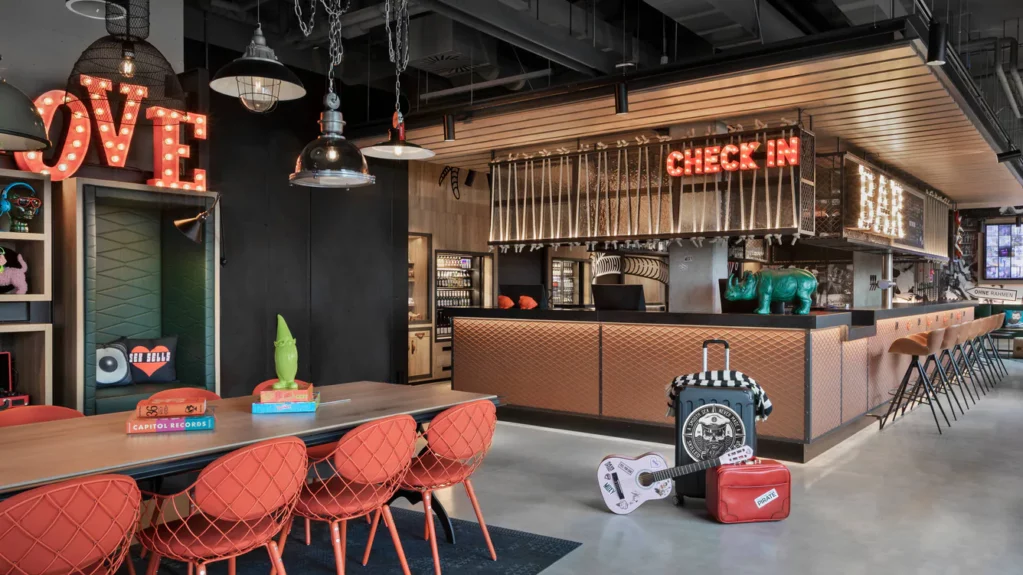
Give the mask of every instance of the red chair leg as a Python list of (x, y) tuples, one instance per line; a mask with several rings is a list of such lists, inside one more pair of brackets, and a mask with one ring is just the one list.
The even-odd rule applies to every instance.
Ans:
[(331, 533), (331, 539), (335, 557), (337, 575), (344, 575), (344, 560), (339, 525), (340, 521), (334, 521), (330, 523)]
[[(195, 569), (196, 575), (207, 575), (206, 564), (202, 563), (195, 564)], [(190, 563), (188, 567), (189, 567), (189, 575), (191, 575), (193, 568), (193, 564)]]
[(389, 529), (402, 569), (404, 575), (410, 575), (409, 569), (400, 539), (390, 511), (389, 507), (385, 505), (381, 509), (385, 524)]
[(230, 557), (228, 560), (228, 575), (236, 575), (236, 557)]
[(305, 520), (305, 543), (307, 546), (311, 544), (311, 521), (308, 517)]
[(424, 524), (423, 528), (424, 534), (423, 538), (428, 541), (430, 539), (429, 534), (429, 518), (425, 511), (425, 506), (424, 509)]
[(156, 575), (159, 565), (160, 560), (160, 556), (154, 553), (151, 553), (147, 567), (146, 575)]
[(278, 575), (286, 575), (286, 574), (280, 550), (276, 542), (271, 539), (267, 545), (267, 549), (271, 559), (271, 561), (274, 565)]
[(495, 550), (492, 543), (479, 505), (473, 489), (470, 480), (466, 479), (463, 484), (474, 509), (482, 532), (489, 551), (491, 556), (494, 561), (497, 559)]
[[(281, 531), (278, 542), (279, 553), (283, 556), (286, 542), (290, 534), (290, 532), (293, 522), (294, 516), (288, 518), (288, 519)], [(272, 564), (270, 575), (277, 575), (276, 568)], [(229, 564), (229, 570), (233, 565), (234, 559), (236, 558), (232, 557)], [(233, 569), (228, 575), (235, 575)]]
[(136, 574), (130, 554), (126, 554), (124, 562), (127, 564), (129, 575), (136, 575)]
[(187, 575), (193, 575), (194, 573), (194, 567), (193, 563), (189, 562), (187, 565)]
[(441, 575), (441, 570), (434, 523), (433, 519), (432, 502), (432, 492), (426, 491), (423, 496), (425, 511), (427, 518), (428, 531), (432, 554), (434, 562), (435, 571), (435, 575)]
[(378, 524), (382, 511), (378, 509), (373, 515), (370, 531), (367, 542), (362, 564), (365, 566), (368, 564)]

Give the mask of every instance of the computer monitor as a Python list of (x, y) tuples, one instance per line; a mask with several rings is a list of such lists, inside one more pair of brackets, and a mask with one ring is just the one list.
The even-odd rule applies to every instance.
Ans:
[(503, 295), (509, 297), (518, 306), (519, 297), (523, 295), (533, 298), (538, 304), (538, 309), (547, 309), (547, 303), (546, 290), (544, 284), (503, 284), (499, 286), (499, 295)]
[(646, 311), (646, 307), (643, 287), (639, 285), (609, 284), (593, 284), (592, 293), (596, 310), (613, 310)]

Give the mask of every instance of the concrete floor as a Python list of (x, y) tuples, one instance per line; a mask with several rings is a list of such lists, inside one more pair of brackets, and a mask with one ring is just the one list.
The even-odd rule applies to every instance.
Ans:
[[(500, 423), (490, 455), (473, 480), (487, 523), (582, 542), (582, 546), (549, 568), (544, 574), (667, 573), (846, 574), (873, 573), (1023, 573), (1023, 361), (1009, 361), (1010, 376), (939, 437), (926, 405), (880, 433), (873, 425), (808, 464), (791, 464), (793, 499), (790, 518), (783, 522), (745, 525), (719, 525), (708, 520), (700, 499), (692, 507), (676, 508), (669, 500), (649, 502), (629, 516), (615, 516), (604, 508), (593, 477), (596, 464), (607, 454), (636, 455), (653, 450), (671, 459), (671, 446)], [(476, 519), (463, 491), (438, 494), (454, 517)]]

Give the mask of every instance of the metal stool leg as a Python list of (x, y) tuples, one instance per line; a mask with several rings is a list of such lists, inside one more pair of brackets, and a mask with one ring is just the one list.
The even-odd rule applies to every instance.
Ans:
[(1008, 371), (1006, 366), (1000, 353), (995, 346), (994, 341), (989, 333), (984, 336), (988, 343), (991, 348), (993, 354), (1003, 372), (1007, 377)]
[[(965, 390), (965, 395), (976, 404), (976, 399), (973, 395), (969, 387), (965, 382), (963, 374), (959, 371), (959, 367), (953, 359), (950, 350), (947, 349), (942, 351), (940, 359), (944, 362), (947, 356), (948, 362), (944, 366), (947, 371), (950, 365), (956, 378), (956, 385), (960, 387), (961, 390)], [(970, 406), (964, 397), (964, 401), (968, 409)]]
[(934, 408), (936, 403), (941, 412), (947, 426), (951, 426), (942, 406), (939, 401), (936, 393), (926, 375), (921, 364), (918, 356), (914, 356), (913, 360), (913, 364), (922, 378), (923, 384), (929, 399), (929, 405), (940, 435), (942, 433), (939, 421), (937, 417), (937, 413)]
[[(947, 390), (947, 395), (952, 397), (954, 399), (962, 414), (965, 415), (965, 412), (955, 393), (947, 376), (940, 362), (935, 357), (935, 364), (942, 383), (942, 387)], [(950, 400), (949, 399), (950, 410), (953, 415), (953, 419), (956, 419), (954, 409)]]
[[(986, 396), (986, 392), (977, 384), (977, 376), (974, 370), (967, 361), (965, 351), (962, 344), (957, 344), (954, 349), (953, 356), (958, 364), (963, 368), (963, 373), (969, 376), (972, 385), (975, 392), (976, 397), (980, 398), (981, 392)], [(960, 355), (956, 358), (954, 354), (957, 350)]]
[(879, 421), (879, 430), (883, 430), (889, 418), (895, 419), (895, 414), (902, 399), (905, 394), (906, 387), (908, 384), (912, 370), (911, 365), (906, 371), (902, 380), (896, 391), (895, 395), (890, 402), (889, 407), (884, 416)]
[[(928, 374), (930, 381), (935, 382), (933, 386), (935, 393), (945, 395), (950, 408), (950, 412), (953, 416), (953, 420), (957, 421), (954, 407), (951, 400), (955, 399), (957, 406), (959, 403), (958, 399), (954, 394), (949, 385), (947, 379), (940, 370), (940, 366), (937, 363), (936, 355), (932, 354), (927, 356), (922, 369)], [(931, 371), (930, 366), (932, 362), (935, 364), (935, 369)], [(960, 404), (960, 412), (962, 408)]]

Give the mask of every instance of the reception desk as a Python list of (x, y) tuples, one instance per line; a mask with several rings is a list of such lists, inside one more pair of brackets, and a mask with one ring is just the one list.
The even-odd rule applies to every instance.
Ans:
[[(632, 431), (670, 441), (673, 420), (665, 415), (667, 406), (665, 389), (675, 376), (702, 370), (702, 341), (722, 338), (731, 344), (731, 367), (756, 379), (768, 394), (775, 408), (769, 419), (756, 425), (762, 453), (797, 461), (807, 461), (865, 425), (864, 416), (889, 401), (908, 364), (908, 357), (887, 354), (890, 343), (900, 337), (973, 319), (973, 304), (908, 304), (889, 309), (869, 309), (805, 315), (702, 314), (610, 311), (450, 309), (454, 317), (452, 383), (456, 390), (500, 395), (508, 416), (617, 434)], [(710, 369), (723, 368), (723, 353), (718, 346), (709, 352)]]

